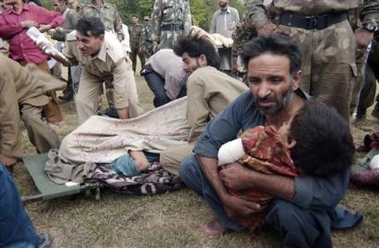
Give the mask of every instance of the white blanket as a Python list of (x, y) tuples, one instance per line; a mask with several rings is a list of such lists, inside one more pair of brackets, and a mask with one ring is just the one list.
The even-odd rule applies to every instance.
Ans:
[(93, 116), (72, 132), (63, 139), (59, 152), (59, 157), (64, 160), (74, 163), (92, 162), (95, 163), (108, 163), (112, 161), (131, 150), (139, 151), (144, 150), (155, 153), (159, 153), (165, 148), (184, 144), (188, 138), (190, 128), (186, 116), (187, 97), (184, 97), (152, 110), (138, 117), (125, 120), (116, 119), (98, 116)]

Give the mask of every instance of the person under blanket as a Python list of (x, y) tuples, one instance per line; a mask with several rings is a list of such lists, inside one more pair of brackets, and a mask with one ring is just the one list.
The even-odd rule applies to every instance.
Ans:
[[(228, 142), (221, 146), (218, 152), (219, 169), (222, 170), (232, 163), (238, 162), (248, 168), (267, 174), (278, 174), (293, 177), (298, 177), (306, 174), (320, 176), (334, 175), (347, 169), (353, 163), (354, 145), (350, 132), (349, 123), (333, 109), (320, 102), (309, 100), (297, 113), (294, 117), (285, 122), (277, 129), (273, 126), (259, 126), (245, 130), (239, 138)], [(264, 224), (265, 211), (256, 213), (246, 216), (239, 214), (231, 208), (224, 206), (228, 216), (236, 221), (251, 231), (258, 229)], [(265, 207), (273, 200), (273, 196), (253, 188), (241, 190), (234, 190), (226, 186), (226, 188), (230, 194), (246, 200), (252, 200)]]
[[(194, 34), (181, 37), (176, 44), (174, 50), (177, 55), (181, 56), (185, 65), (183, 69), (190, 74), (187, 84), (187, 97), (180, 98), (152, 110), (138, 117), (125, 120), (119, 120), (97, 116), (93, 116), (63, 139), (59, 152), (59, 157), (64, 160), (79, 164), (84, 162), (103, 163), (112, 163), (111, 167), (115, 168), (122, 164), (131, 168), (132, 174), (137, 172), (136, 168), (145, 168), (147, 160), (143, 157), (146, 152), (153, 153), (158, 157), (162, 167), (177, 176), (180, 162), (191, 153), (194, 143), (207, 123), (219, 113), (231, 102), (249, 88), (241, 82), (219, 71), (220, 59), (212, 42), (205, 36)], [(133, 156), (142, 157), (137, 163), (143, 167), (134, 167)]]

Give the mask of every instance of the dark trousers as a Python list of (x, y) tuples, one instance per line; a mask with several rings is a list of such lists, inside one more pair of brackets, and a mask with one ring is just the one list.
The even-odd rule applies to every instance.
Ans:
[(145, 57), (144, 53), (143, 53), (139, 51), (139, 47), (135, 47), (135, 48), (132, 47), (131, 51), (130, 56), (132, 63), (132, 67), (134, 72), (136, 72), (137, 59), (137, 55), (138, 55), (141, 65), (141, 67), (142, 69), (145, 63)]
[[(295, 245), (298, 247), (332, 247), (330, 232), (331, 226), (331, 221), (326, 211), (318, 211), (303, 209), (289, 202), (277, 199), (271, 205), (266, 216), (266, 223), (276, 229), (279, 233), (281, 239), (282, 245)], [(229, 218), (225, 211), (221, 201), (211, 185), (203, 173), (201, 168), (194, 155), (190, 155), (181, 162), (179, 172), (180, 177), (185, 184), (199, 195), (205, 200), (219, 220), (228, 228), (235, 231), (242, 231), (243, 227), (233, 220)]]
[[(154, 95), (154, 98), (153, 103), (155, 107), (158, 107), (163, 105), (171, 101), (173, 101), (167, 96), (166, 91), (165, 87), (164, 89), (165, 82), (164, 78), (162, 78), (159, 74), (154, 71), (148, 71), (143, 74), (144, 77), (147, 83), (149, 88), (150, 88)], [(177, 97), (178, 98), (182, 97), (187, 95), (187, 91), (186, 87), (183, 87)]]
[(10, 175), (5, 167), (0, 163), (0, 237), (0, 247), (37, 247), (38, 240), (37, 235), (29, 217), (23, 207), (19, 193), (13, 179)]

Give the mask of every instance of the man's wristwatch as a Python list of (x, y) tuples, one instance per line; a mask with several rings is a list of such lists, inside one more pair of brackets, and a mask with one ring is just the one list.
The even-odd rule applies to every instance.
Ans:
[(377, 31), (378, 30), (378, 26), (375, 23), (371, 22), (367, 22), (362, 24), (362, 29), (363, 29), (369, 32), (373, 33)]

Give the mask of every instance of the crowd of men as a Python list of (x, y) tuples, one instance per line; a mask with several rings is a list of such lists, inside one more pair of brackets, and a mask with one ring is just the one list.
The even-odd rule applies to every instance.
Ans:
[[(17, 207), (16, 213), (0, 213), (0, 230), (9, 224), (9, 219), (2, 223), (2, 216), (12, 215), (15, 219), (26, 223), (14, 226), (17, 234), (0, 240), (0, 246), (25, 245), (36, 247), (52, 240), (47, 234), (37, 236), (15, 193), (15, 187), (5, 167), (11, 168), (23, 154), (20, 147), (20, 120), (25, 124), (29, 139), (39, 153), (45, 153), (52, 149), (59, 149), (61, 144), (57, 132), (63, 119), (58, 100), (69, 101), (74, 100), (79, 126), (98, 113), (104, 89), (109, 107), (105, 114), (121, 119), (138, 117), (144, 112), (140, 105), (135, 76), (141, 74), (154, 94), (153, 106), (158, 107), (188, 95), (187, 117), (191, 128), (188, 143), (185, 147), (172, 147), (161, 152), (162, 166), (173, 174), (178, 174), (185, 184), (206, 200), (217, 219), (204, 225), (202, 229), (208, 236), (219, 236), (229, 231), (243, 231), (245, 227), (226, 212), (227, 208), (246, 217), (266, 210), (253, 199), (238, 198), (226, 189), (238, 191), (254, 188), (276, 198), (264, 215), (266, 223), (278, 231), (282, 247), (332, 247), (331, 228), (346, 228), (355, 226), (362, 221), (362, 214), (353, 214), (337, 206), (347, 190), (351, 165), (344, 166), (342, 172), (320, 176), (309, 174), (294, 178), (278, 175), (270, 175), (247, 168), (236, 162), (220, 170), (217, 152), (223, 144), (236, 138), (241, 131), (258, 126), (272, 126), (277, 129), (291, 121), (311, 97), (334, 109), (342, 122), (349, 123), (355, 109), (357, 122), (365, 118), (367, 108), (374, 103), (379, 51), (376, 38), (379, 20), (379, 1), (336, 0), (305, 1), (301, 0), (281, 1), (245, 0), (246, 15), (240, 20), (239, 11), (229, 5), (229, 0), (218, 0), (219, 6), (212, 16), (208, 34), (219, 34), (234, 41), (232, 47), (220, 45), (207, 37), (190, 33), (193, 25), (189, 0), (155, 0), (151, 16), (144, 16), (142, 24), (137, 14), (131, 15), (131, 24), (126, 28), (115, 5), (99, 0), (81, 4), (76, 0), (52, 0), (53, 11), (43, 8), (38, 1), (26, 3), (21, 0), (0, 0), (2, 11), (0, 19), (0, 184), (9, 189), (8, 194), (1, 194), (0, 205), (9, 208), (7, 201), (12, 198)], [(32, 41), (28, 30), (33, 28), (49, 36), (56, 44), (53, 50), (47, 40)], [(62, 83), (60, 64), (68, 67), (67, 84)], [(379, 118), (379, 96), (372, 116)], [(142, 71), (136, 72), (138, 56)], [(63, 90), (63, 95), (57, 98), (56, 90)]]

